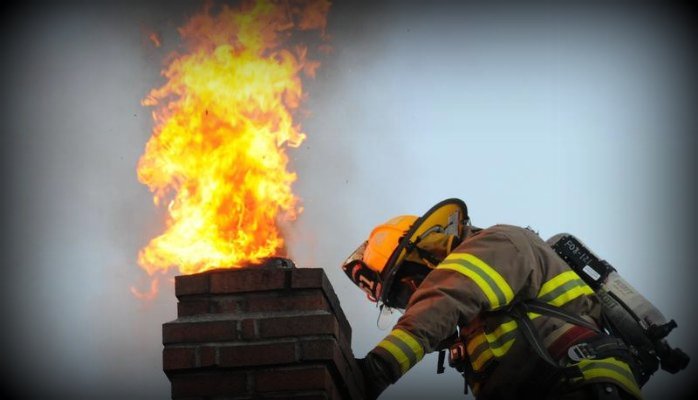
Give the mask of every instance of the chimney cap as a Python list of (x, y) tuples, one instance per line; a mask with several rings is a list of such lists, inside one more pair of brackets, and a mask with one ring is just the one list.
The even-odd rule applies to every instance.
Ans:
[(268, 257), (258, 264), (260, 267), (267, 268), (276, 268), (289, 269), (293, 269), (297, 268), (295, 264), (291, 259), (280, 257)]

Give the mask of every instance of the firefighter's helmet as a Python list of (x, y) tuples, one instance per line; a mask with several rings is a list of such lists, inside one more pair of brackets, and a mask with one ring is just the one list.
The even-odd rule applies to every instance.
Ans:
[(404, 236), (412, 225), (419, 217), (411, 215), (404, 215), (393, 218), (386, 222), (374, 228), (369, 237), (363, 256), (363, 260), (367, 267), (380, 274), (384, 269), (390, 257), (399, 244), (399, 240)]
[(361, 244), (341, 266), (349, 278), (360, 288), (365, 291), (371, 301), (380, 302), (390, 307), (405, 308), (407, 301), (412, 293), (425, 277), (463, 238), (469, 220), (465, 203), (458, 199), (448, 199), (437, 204), (421, 217), (406, 215), (395, 217), (373, 229), (368, 240)]

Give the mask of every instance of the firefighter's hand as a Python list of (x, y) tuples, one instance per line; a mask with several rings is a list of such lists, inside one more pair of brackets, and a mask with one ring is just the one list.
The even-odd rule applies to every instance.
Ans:
[(375, 400), (392, 382), (388, 368), (380, 358), (371, 353), (369, 353), (366, 358), (358, 359), (356, 360), (364, 379), (365, 391), (365, 395), (368, 400)]

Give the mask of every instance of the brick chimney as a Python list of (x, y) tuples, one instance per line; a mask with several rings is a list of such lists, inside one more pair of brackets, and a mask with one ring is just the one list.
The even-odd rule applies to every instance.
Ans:
[(353, 399), (362, 399), (363, 383), (351, 349), (351, 328), (340, 306), (339, 301), (322, 269), (297, 269), (289, 259), (271, 259), (263, 265), (240, 269), (217, 270), (175, 278), (175, 292), (178, 299), (178, 318), (163, 325), (163, 369), (171, 382), (173, 399), (248, 399), (252, 398)]

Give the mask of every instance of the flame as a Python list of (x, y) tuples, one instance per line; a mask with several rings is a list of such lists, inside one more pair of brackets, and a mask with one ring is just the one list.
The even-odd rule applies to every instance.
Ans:
[[(153, 106), (154, 129), (137, 167), (138, 179), (150, 189), (156, 206), (167, 205), (166, 229), (139, 252), (138, 263), (151, 275), (174, 268), (187, 275), (215, 268), (240, 266), (267, 257), (285, 255), (285, 245), (281, 227), (286, 222), (295, 220), (302, 209), (291, 187), (297, 175), (289, 170), (287, 148), (299, 146), (306, 137), (293, 117), (305, 96), (299, 74), (312, 76), (319, 64), (308, 59), (306, 46), (283, 47), (295, 30), (319, 30), (323, 36), (329, 4), (326, 0), (279, 3), (260, 0), (237, 8), (223, 6), (214, 14), (210, 3), (178, 30), (185, 44), (185, 51), (170, 55), (162, 74), (167, 80), (163, 86), (152, 90), (142, 102), (146, 106)], [(157, 291), (157, 284), (153, 284), (151, 291)]]
[(153, 44), (154, 46), (158, 48), (161, 47), (162, 43), (160, 36), (157, 32), (151, 32), (150, 34), (149, 32), (148, 38)]
[(154, 277), (151, 281), (149, 290), (146, 292), (141, 291), (134, 286), (130, 286), (130, 290), (133, 296), (140, 300), (153, 300), (157, 296), (159, 285), (159, 281), (158, 277)]

